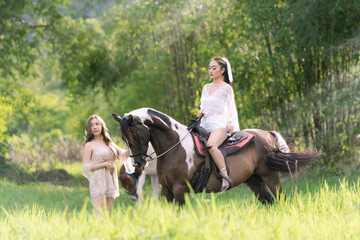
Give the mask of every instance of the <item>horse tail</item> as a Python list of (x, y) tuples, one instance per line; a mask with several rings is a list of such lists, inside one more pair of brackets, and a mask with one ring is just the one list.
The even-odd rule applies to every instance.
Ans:
[(320, 152), (309, 149), (303, 152), (295, 152), (291, 153), (289, 148), (284, 138), (277, 132), (273, 131), (269, 133), (271, 133), (276, 139), (277, 146), (278, 150), (269, 152), (266, 156), (267, 162), (268, 167), (274, 171), (277, 171), (286, 173), (290, 172), (294, 172), (301, 169), (312, 162), (314, 160), (321, 154), (321, 150)]
[(281, 152), (286, 153), (290, 153), (290, 149), (287, 144), (285, 140), (280, 133), (279, 133), (275, 131), (269, 131), (270, 134), (276, 139), (277, 147)]

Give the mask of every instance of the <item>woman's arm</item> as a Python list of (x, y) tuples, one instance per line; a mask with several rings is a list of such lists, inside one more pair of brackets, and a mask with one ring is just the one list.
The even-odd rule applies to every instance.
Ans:
[(112, 143), (116, 150), (118, 155), (118, 157), (120, 160), (124, 160), (128, 158), (129, 158), (130, 154), (130, 151), (127, 149), (123, 149), (119, 147), (114, 143)]
[(241, 130), (239, 128), (238, 115), (235, 103), (234, 93), (232, 88), (230, 88), (230, 90), (228, 93), (227, 104), (227, 108), (229, 112), (229, 120), (227, 124), (226, 129), (229, 132), (237, 131)]
[(234, 97), (234, 93), (232, 88), (231, 87), (227, 87), (225, 91), (226, 91), (226, 96), (224, 99), (226, 103), (228, 111), (228, 117), (229, 121), (227, 123), (226, 128), (227, 132), (231, 133), (232, 132), (234, 131), (234, 127), (233, 123), (234, 115), (237, 114), (236, 109), (235, 110), (233, 105)]
[(197, 117), (199, 117), (204, 114), (204, 115), (206, 114), (204, 110), (204, 106), (202, 101), (204, 94), (205, 90), (206, 92), (206, 88), (207, 84), (206, 83), (203, 87), (200, 100), (200, 109), (197, 113)]

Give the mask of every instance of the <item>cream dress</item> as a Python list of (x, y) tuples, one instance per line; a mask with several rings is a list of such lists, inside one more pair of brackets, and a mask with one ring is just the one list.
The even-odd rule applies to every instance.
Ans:
[(83, 166), (83, 175), (89, 180), (90, 194), (92, 200), (100, 194), (104, 197), (110, 197), (115, 198), (119, 196), (119, 187), (118, 182), (117, 171), (115, 168), (115, 173), (111, 174), (107, 168), (101, 168), (91, 172), (91, 166), (96, 163), (106, 162), (115, 163), (116, 156), (109, 147), (97, 146), (93, 153), (91, 157), (91, 161)]
[(234, 126), (234, 131), (240, 131), (237, 112), (235, 103), (233, 90), (231, 86), (227, 84), (210, 95), (208, 91), (209, 84), (205, 84), (202, 91), (201, 102), (201, 108), (204, 112), (204, 117), (203, 117), (200, 125), (210, 132), (216, 129), (226, 129), (227, 122), (231, 121)]

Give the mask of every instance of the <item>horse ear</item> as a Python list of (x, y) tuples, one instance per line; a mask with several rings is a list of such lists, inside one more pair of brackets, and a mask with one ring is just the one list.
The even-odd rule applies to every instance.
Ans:
[(129, 122), (132, 123), (136, 120), (135, 119), (134, 116), (130, 114), (129, 117)]
[(121, 118), (119, 115), (114, 113), (113, 115), (112, 113), (112, 115), (116, 121), (118, 121), (120, 123), (122, 119)]

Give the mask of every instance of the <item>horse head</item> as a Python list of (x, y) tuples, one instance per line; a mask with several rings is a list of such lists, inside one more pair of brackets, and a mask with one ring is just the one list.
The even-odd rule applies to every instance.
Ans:
[(119, 177), (120, 184), (130, 196), (132, 200), (136, 201), (139, 197), (137, 193), (137, 183), (138, 179), (141, 174), (143, 170), (142, 168), (136, 168), (134, 172), (132, 173), (130, 173), (126, 172), (126, 169), (124, 163), (120, 168), (119, 174), (118, 179)]
[(140, 118), (131, 114), (126, 114), (122, 119), (118, 114), (113, 114), (114, 119), (120, 123), (121, 128), (122, 138), (126, 143), (130, 151), (130, 156), (133, 160), (133, 166), (137, 168), (144, 167), (147, 161), (148, 156), (147, 154), (148, 147), (150, 140), (151, 135), (148, 127), (142, 122)]

